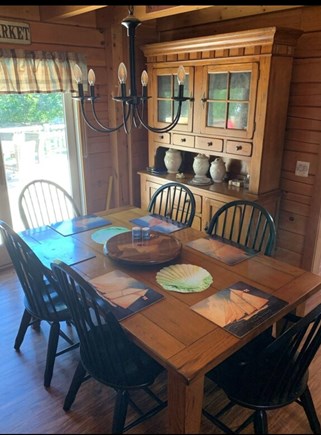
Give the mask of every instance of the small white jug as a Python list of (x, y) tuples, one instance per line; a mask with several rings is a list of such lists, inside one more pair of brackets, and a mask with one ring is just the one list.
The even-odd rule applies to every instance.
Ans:
[(209, 168), (209, 160), (207, 156), (203, 154), (198, 154), (198, 155), (194, 157), (193, 168), (194, 172), (196, 177), (202, 177), (206, 176)]
[(168, 173), (177, 173), (180, 166), (182, 162), (182, 159), (181, 152), (177, 150), (171, 148), (166, 151), (164, 159), (164, 162), (167, 169)]
[(217, 183), (221, 183), (223, 180), (225, 176), (226, 172), (225, 162), (219, 157), (213, 161), (211, 162), (210, 173), (212, 180)]

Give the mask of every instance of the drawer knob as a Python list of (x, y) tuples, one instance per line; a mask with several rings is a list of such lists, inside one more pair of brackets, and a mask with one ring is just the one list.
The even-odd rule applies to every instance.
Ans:
[(186, 138), (181, 138), (181, 142), (186, 142)]
[(237, 145), (236, 148), (237, 151), (242, 150), (242, 145)]
[(207, 142), (208, 146), (213, 146), (213, 142), (208, 142), (208, 144)]

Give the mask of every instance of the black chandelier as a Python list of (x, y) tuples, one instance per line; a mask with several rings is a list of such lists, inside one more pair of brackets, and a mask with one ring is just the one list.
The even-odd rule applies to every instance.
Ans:
[[(122, 126), (127, 134), (129, 133), (131, 124), (137, 127), (143, 126), (147, 130), (157, 133), (164, 133), (173, 129), (179, 121), (181, 114), (182, 103), (191, 99), (188, 97), (184, 97), (184, 87), (185, 71), (183, 66), (179, 66), (177, 74), (178, 85), (178, 95), (171, 98), (174, 101), (178, 103), (177, 112), (171, 123), (162, 128), (157, 128), (149, 126), (144, 120), (144, 116), (147, 100), (152, 97), (147, 96), (148, 73), (144, 70), (141, 75), (142, 91), (142, 95), (137, 95), (136, 82), (135, 53), (135, 29), (142, 23), (133, 14), (133, 6), (129, 8), (129, 15), (122, 20), (121, 24), (127, 28), (127, 35), (129, 39), (130, 84), (129, 94), (126, 96), (126, 90), (127, 70), (124, 63), (120, 63), (118, 70), (118, 77), (120, 84), (120, 96), (112, 97), (116, 102), (122, 103), (122, 123), (115, 127), (108, 127), (102, 124), (98, 118), (95, 106), (95, 102), (97, 98), (95, 94), (95, 74), (91, 68), (88, 72), (89, 95), (84, 94), (82, 79), (82, 72), (79, 66), (75, 64), (74, 74), (78, 87), (78, 95), (72, 97), (80, 101), (81, 105), (81, 111), (86, 124), (92, 129), (98, 132), (105, 133), (110, 133), (119, 130)], [(89, 121), (86, 110), (86, 102), (90, 102), (94, 120), (96, 125)]]

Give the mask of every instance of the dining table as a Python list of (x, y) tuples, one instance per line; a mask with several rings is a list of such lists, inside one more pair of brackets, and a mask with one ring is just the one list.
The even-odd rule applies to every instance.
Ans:
[[(98, 229), (94, 228), (66, 236), (62, 236), (51, 228), (47, 227), (41, 231), (37, 242), (44, 247), (47, 240), (59, 239), (63, 237), (75, 245), (75, 251), (81, 246), (85, 256), (76, 259), (71, 266), (86, 279), (90, 280), (116, 270), (124, 272), (164, 296), (160, 300), (119, 321), (133, 341), (163, 366), (167, 372), (168, 418), (168, 433), (179, 434), (189, 434), (200, 433), (204, 388), (205, 374), (241, 348), (264, 331), (281, 320), (286, 314), (306, 307), (310, 300), (321, 300), (321, 276), (260, 253), (249, 256), (241, 261), (230, 264), (190, 246), (190, 242), (207, 237), (207, 233), (188, 227), (182, 228), (170, 234), (170, 238), (180, 244), (181, 249), (173, 255), (169, 255), (168, 261), (134, 262), (115, 258), (107, 253), (103, 244), (95, 241), (93, 235)], [(237, 282), (242, 282), (269, 295), (285, 302), (242, 336), (238, 336), (191, 308)], [(184, 265), (188, 268), (198, 267), (206, 270), (213, 277), (210, 285), (200, 291), (192, 291), (184, 292), (168, 290), (161, 285), (157, 276), (162, 269), (171, 265)], [(148, 215), (147, 211), (138, 207), (128, 206), (95, 214), (108, 220), (106, 228), (115, 226), (130, 230), (136, 225), (132, 220)], [(25, 231), (21, 233), (27, 241), (33, 235)]]

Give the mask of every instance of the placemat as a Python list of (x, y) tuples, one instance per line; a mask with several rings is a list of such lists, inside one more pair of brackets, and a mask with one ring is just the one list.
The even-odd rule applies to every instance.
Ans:
[(64, 236), (68, 236), (82, 232), (99, 227), (105, 226), (111, 224), (111, 221), (105, 219), (99, 216), (92, 214), (89, 215), (81, 216), (59, 222), (49, 225), (52, 229)]

